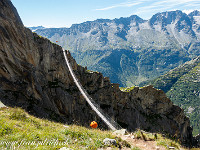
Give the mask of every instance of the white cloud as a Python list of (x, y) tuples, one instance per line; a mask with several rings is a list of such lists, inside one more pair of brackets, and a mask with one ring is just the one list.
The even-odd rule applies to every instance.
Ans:
[(185, 8), (186, 11), (187, 9), (187, 8), (191, 7), (195, 9), (195, 7), (200, 7), (200, 1), (198, 0), (163, 0), (161, 1), (152, 1), (152, 3), (150, 5), (146, 6), (142, 6), (138, 8), (135, 10), (135, 14), (140, 15), (146, 13), (152, 13), (152, 12), (154, 13), (166, 11), (179, 10), (181, 10)]
[(117, 5), (113, 5), (115, 6), (104, 7), (106, 8), (96, 9), (97, 10), (107, 10), (118, 7)]
[[(183, 7), (186, 6), (190, 6), (188, 5), (193, 6), (191, 5), (198, 7), (196, 6), (200, 6), (200, 1), (198, 0), (158, 0), (160, 1), (156, 0), (128, 0), (130, 1), (125, 1), (127, 2), (117, 4), (110, 6), (98, 9), (95, 10), (109, 10), (114, 8), (123, 7), (130, 7), (137, 6), (137, 5), (141, 6), (140, 9), (146, 9), (146, 8), (148, 9), (153, 8), (151, 9), (156, 8), (156, 9), (159, 8), (168, 8), (172, 7), (170, 8), (176, 7), (182, 5)], [(144, 4), (146, 3), (150, 4), (147, 6), (143, 6), (139, 4)]]
[(110, 6), (98, 9), (95, 10), (98, 11), (103, 11), (110, 10), (116, 8), (123, 8), (121, 7), (131, 8), (134, 12), (131, 14), (129, 15), (137, 15), (143, 18), (144, 19), (148, 19), (154, 14), (160, 12), (169, 11), (180, 10), (184, 10), (185, 13), (188, 13), (192, 11), (200, 8), (200, 0), (124, 0), (124, 2)]
[(184, 13), (188, 14), (194, 11), (195, 10), (189, 9), (191, 10), (183, 10)]
[(140, 0), (142, 1), (133, 2), (135, 1), (129, 2), (131, 1), (127, 2), (118, 4), (103, 8), (97, 9), (94, 10), (107, 10), (120, 7), (130, 7), (138, 5), (143, 3), (144, 0)]

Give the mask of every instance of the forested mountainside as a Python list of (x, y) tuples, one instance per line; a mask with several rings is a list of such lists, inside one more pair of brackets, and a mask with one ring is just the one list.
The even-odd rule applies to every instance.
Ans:
[(70, 51), (78, 64), (89, 67), (88, 69), (101, 72), (106, 76), (110, 77), (112, 82), (121, 84), (119, 86), (128, 86), (137, 85), (142, 82), (159, 76), (178, 66), (200, 54), (200, 11), (194, 11), (188, 15), (178, 10), (176, 11), (172, 11), (155, 14), (150, 20), (145, 20), (135, 15), (125, 18), (121, 18), (112, 20), (106, 19), (100, 19), (93, 21), (89, 21), (79, 24), (75, 24), (68, 28), (52, 28), (35, 30), (35, 32), (42, 36), (46, 37), (53, 42), (58, 41), (57, 43)]
[(183, 65), (176, 68), (167, 73), (167, 74), (163, 75), (148, 83), (146, 84), (152, 84), (155, 88), (162, 89), (173, 102), (178, 105), (184, 109), (187, 116), (189, 116), (191, 123), (193, 127), (193, 133), (197, 135), (198, 134), (200, 133), (200, 56), (188, 62)]
[[(29, 29), (25, 28), (16, 10), (10, 0), (1, 0), (0, 3), (0, 85), (0, 100), (4, 105), (21, 107), (31, 114), (40, 117), (69, 124), (78, 124), (88, 126), (89, 123), (95, 119), (98, 123), (100, 128), (106, 129), (106, 125), (102, 121), (89, 106), (79, 91), (74, 82), (64, 59), (62, 47), (51, 42), (47, 39), (39, 36), (35, 33), (32, 33)], [(197, 139), (192, 136), (192, 130), (189, 119), (184, 114), (184, 110), (173, 104), (171, 100), (167, 98), (164, 92), (156, 89), (151, 86), (147, 86), (142, 88), (136, 87), (130, 92), (121, 92), (117, 84), (110, 83), (109, 78), (104, 77), (101, 73), (88, 71), (87, 69), (77, 64), (68, 51), (67, 57), (77, 77), (84, 88), (102, 109), (107, 114), (123, 127), (129, 131), (133, 131), (137, 128), (152, 132), (159, 132), (177, 139), (184, 145), (188, 146), (197, 145)]]

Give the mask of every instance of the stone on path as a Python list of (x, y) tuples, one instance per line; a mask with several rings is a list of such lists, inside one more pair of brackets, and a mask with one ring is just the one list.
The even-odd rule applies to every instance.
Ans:
[(103, 141), (104, 144), (107, 145), (116, 145), (116, 140), (114, 139), (105, 138)]
[(119, 135), (127, 135), (128, 133), (126, 129), (120, 129), (122, 130), (117, 130), (113, 132), (114, 134)]

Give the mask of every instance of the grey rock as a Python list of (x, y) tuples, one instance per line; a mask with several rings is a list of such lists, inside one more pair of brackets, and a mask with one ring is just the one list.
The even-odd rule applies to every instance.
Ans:
[(124, 135), (128, 134), (127, 130), (125, 129), (120, 129), (122, 130), (117, 130), (112, 133), (119, 135)]
[(114, 139), (105, 138), (103, 141), (104, 144), (107, 145), (116, 145), (116, 140)]
[(200, 147), (200, 135), (199, 133), (196, 137), (195, 135), (195, 141), (197, 144), (196, 143), (197, 147)]

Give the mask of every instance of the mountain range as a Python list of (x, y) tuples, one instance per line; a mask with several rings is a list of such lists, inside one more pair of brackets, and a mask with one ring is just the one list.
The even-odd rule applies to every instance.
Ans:
[(45, 29), (45, 27), (41, 26), (37, 26), (35, 27), (27, 27), (30, 29), (34, 32), (35, 31), (39, 29)]
[(79, 24), (75, 24), (68, 28), (53, 28), (39, 29), (34, 32), (49, 39), (53, 42), (59, 41), (57, 43), (66, 49), (70, 50), (73, 56), (79, 65), (87, 66), (89, 70), (92, 70), (101, 72), (106, 76), (110, 77), (111, 82), (118, 83), (123, 87), (127, 86), (138, 85), (142, 82), (151, 79), (153, 79), (190, 60), (194, 57), (200, 55), (200, 12), (196, 10), (187, 15), (181, 11), (177, 10), (178, 11), (173, 11), (158, 13), (152, 16), (149, 20), (145, 20), (135, 15), (129, 17), (110, 20), (111, 19), (98, 19), (94, 21), (89, 21)]

